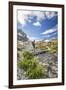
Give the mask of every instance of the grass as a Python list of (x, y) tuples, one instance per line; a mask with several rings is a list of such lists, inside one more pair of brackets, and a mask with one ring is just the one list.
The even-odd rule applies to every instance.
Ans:
[(17, 64), (19, 68), (24, 69), (25, 73), (26, 71), (26, 76), (30, 79), (35, 79), (42, 78), (44, 76), (45, 72), (43, 71), (45, 71), (43, 65), (40, 65), (36, 56), (33, 56), (32, 53), (30, 53), (26, 51), (23, 53), (23, 58), (20, 60), (19, 60), (18, 64)]
[(50, 42), (42, 43), (44, 42), (39, 43), (36, 45), (38, 49), (48, 51), (46, 52), (52, 53), (56, 53), (58, 48), (57, 46), (58, 46), (57, 40), (56, 42)]

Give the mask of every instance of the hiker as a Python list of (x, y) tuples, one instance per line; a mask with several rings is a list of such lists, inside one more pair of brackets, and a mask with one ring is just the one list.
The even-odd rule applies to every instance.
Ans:
[(35, 41), (36, 40), (32, 41), (32, 45), (35, 53)]

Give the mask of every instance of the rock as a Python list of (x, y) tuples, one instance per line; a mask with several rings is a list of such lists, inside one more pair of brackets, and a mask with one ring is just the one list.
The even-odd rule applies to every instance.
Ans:
[(21, 80), (27, 80), (29, 78), (25, 76), (26, 72), (25, 73), (23, 69), (19, 69), (18, 67), (17, 72), (17, 79), (19, 80), (23, 79)]

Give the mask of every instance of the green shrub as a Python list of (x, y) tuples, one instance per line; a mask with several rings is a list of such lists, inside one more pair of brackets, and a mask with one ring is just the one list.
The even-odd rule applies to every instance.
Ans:
[(28, 59), (24, 58), (18, 62), (18, 66), (19, 68), (23, 68), (24, 70), (28, 70), (27, 69), (32, 67), (32, 68), (36, 67), (37, 63), (36, 57), (35, 57), (31, 59)]
[(43, 77), (44, 75), (44, 71), (42, 70), (44, 70), (42, 65), (37, 64), (37, 66), (33, 68), (32, 67), (27, 70), (26, 75), (27, 75), (29, 79), (38, 79)]
[(26, 76), (31, 79), (33, 79), (42, 78), (44, 75), (44, 67), (43, 66), (39, 64), (37, 57), (32, 55), (32, 54), (28, 52), (24, 52), (23, 54), (23, 58), (19, 61), (17, 65), (18, 65), (19, 68), (23, 68), (26, 73)]
[(31, 59), (35, 57), (32, 55), (33, 54), (27, 51), (24, 51), (23, 53), (23, 57), (27, 59)]

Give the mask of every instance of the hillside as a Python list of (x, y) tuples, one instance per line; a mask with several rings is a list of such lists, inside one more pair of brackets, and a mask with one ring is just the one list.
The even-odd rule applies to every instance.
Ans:
[(20, 29), (18, 29), (17, 32), (17, 40), (20, 41), (24, 42), (28, 40), (27, 35)]

